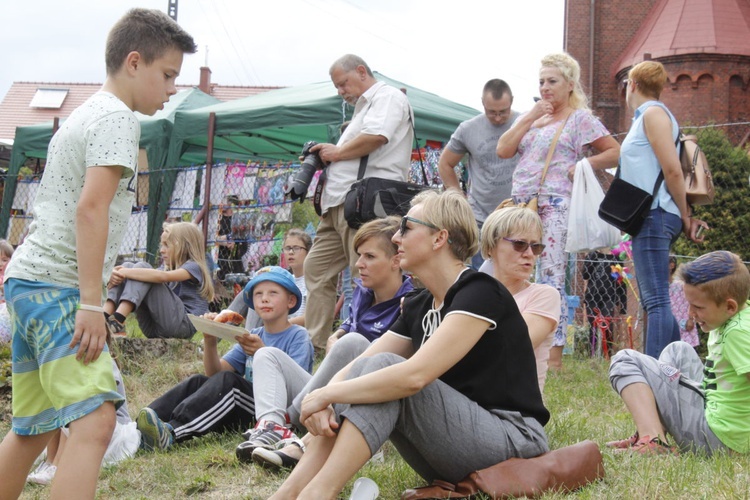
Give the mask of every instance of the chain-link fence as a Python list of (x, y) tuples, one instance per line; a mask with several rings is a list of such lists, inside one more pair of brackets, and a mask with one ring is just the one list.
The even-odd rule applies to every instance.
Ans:
[[(207, 250), (213, 262), (219, 280), (230, 286), (247, 280), (247, 275), (263, 265), (283, 263), (282, 236), (291, 227), (301, 228), (314, 235), (317, 219), (311, 201), (318, 175), (313, 178), (308, 191), (308, 198), (302, 205), (285, 200), (284, 191), (299, 164), (227, 163), (212, 167), (209, 208), (203, 211), (207, 195), (205, 166), (174, 169), (176, 179), (166, 214), (167, 220), (199, 221), (207, 226)], [(567, 285), (571, 312), (569, 345), (582, 353), (607, 355), (613, 349), (642, 347), (644, 318), (638, 302), (637, 274), (627, 242), (614, 249), (596, 253), (571, 255)], [(750, 195), (750, 163), (745, 152), (730, 145), (724, 134), (711, 127), (699, 130), (699, 142), (706, 152), (713, 171), (718, 197), (712, 206), (696, 208), (696, 214), (709, 223), (708, 243), (699, 247), (681, 240), (674, 246), (680, 262), (711, 250), (730, 249), (748, 261), (746, 229), (750, 221), (750, 213), (745, 202)], [(149, 183), (149, 173), (140, 173), (138, 183), (139, 191), (129, 226), (120, 251), (122, 259), (155, 261), (148, 251), (148, 189), (156, 189), (155, 183)], [(6, 238), (14, 245), (21, 243), (32, 217), (32, 203), (41, 177), (37, 173), (19, 179)], [(441, 150), (423, 148), (422, 157), (428, 185), (440, 186), (437, 165)], [(409, 176), (413, 182), (424, 182), (418, 154), (414, 155)], [(730, 132), (732, 137), (742, 135), (738, 129)], [(732, 127), (721, 126), (725, 132)]]

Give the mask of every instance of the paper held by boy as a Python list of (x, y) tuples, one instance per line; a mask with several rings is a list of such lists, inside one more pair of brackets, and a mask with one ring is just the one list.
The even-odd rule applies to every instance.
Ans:
[(227, 340), (231, 342), (236, 342), (235, 337), (248, 333), (245, 328), (224, 323), (220, 323), (197, 316), (191, 314), (187, 314), (189, 319), (197, 331), (211, 335), (221, 339)]

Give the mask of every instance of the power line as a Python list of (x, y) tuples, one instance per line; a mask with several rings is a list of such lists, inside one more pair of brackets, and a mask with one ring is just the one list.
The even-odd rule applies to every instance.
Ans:
[(177, 22), (178, 12), (178, 0), (168, 0), (168, 15), (176, 22)]
[[(741, 122), (733, 122), (718, 124), (697, 125), (693, 126), (693, 125), (680, 126), (681, 129), (696, 130), (712, 128), (729, 127), (733, 126), (750, 125), (750, 121), (745, 121)], [(612, 137), (617, 137), (627, 135), (629, 131), (624, 131), (626, 132), (622, 132), (611, 134)]]
[[(315, 9), (319, 10), (330, 16), (335, 17), (345, 23), (350, 24), (357, 29), (402, 50), (406, 50), (406, 48), (396, 43), (389, 39), (385, 38), (378, 33), (376, 33), (367, 29), (366, 24), (362, 23), (354, 24), (351, 18), (344, 17), (338, 14), (337, 12), (328, 10), (323, 8), (317, 3), (306, 0), (302, 0), (302, 1)], [(349, 5), (363, 12), (367, 12), (355, 5)]]
[[(229, 66), (230, 66), (238, 82), (242, 82), (243, 78), (237, 73), (236, 68), (234, 64), (230, 64)], [(204, 7), (201, 1), (196, 2), (202, 11), (205, 19), (209, 19), (209, 16)]]
[[(240, 55), (225, 24), (221, 15), (214, 4), (218, 16), (224, 30), (228, 37), (233, 48), (238, 55), (242, 66), (251, 83), (253, 82), (257, 85), (263, 85), (252, 63), (252, 59), (245, 50), (244, 44), (242, 43), (242, 37), (235, 34), (240, 42), (239, 45), (243, 53), (243, 56)], [(228, 18), (232, 19), (233, 18), (230, 14), (231, 10), (222, 2), (224, 9), (228, 14)], [(249, 66), (251, 75), (249, 75), (245, 66), (246, 64)]]

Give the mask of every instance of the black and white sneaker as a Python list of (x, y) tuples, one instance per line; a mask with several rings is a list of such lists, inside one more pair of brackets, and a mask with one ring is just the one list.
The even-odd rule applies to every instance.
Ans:
[(274, 449), (279, 442), (295, 436), (291, 429), (267, 420), (261, 420), (250, 433), (246, 441), (240, 444), (236, 449), (236, 455), (239, 460), (243, 462), (251, 462), (253, 451), (258, 448)]

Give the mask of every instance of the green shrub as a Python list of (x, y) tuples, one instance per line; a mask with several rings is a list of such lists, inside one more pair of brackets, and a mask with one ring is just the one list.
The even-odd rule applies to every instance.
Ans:
[(0, 347), (0, 387), (9, 386), (11, 385), (12, 363), (10, 348), (10, 345), (4, 345)]

